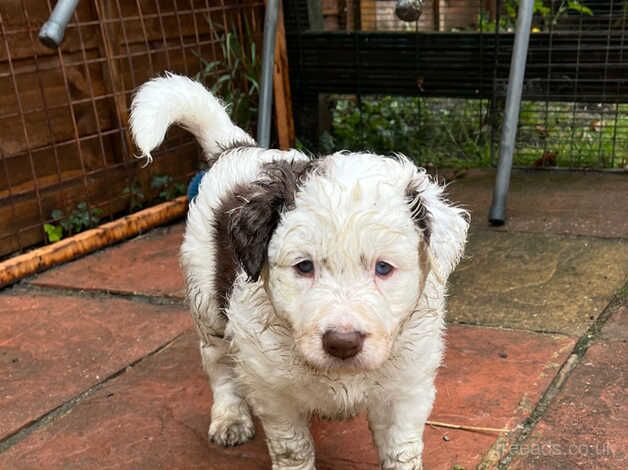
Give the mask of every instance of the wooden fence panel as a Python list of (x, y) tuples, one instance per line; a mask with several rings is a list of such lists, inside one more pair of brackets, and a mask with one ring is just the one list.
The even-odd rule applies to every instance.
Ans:
[(185, 183), (198, 167), (199, 149), (186, 133), (171, 131), (155, 163), (146, 170), (136, 158), (128, 132), (128, 108), (135, 88), (152, 77), (167, 70), (192, 76), (202, 67), (201, 57), (207, 61), (223, 59), (211, 27), (228, 28), (242, 23), (245, 16), (256, 32), (262, 30), (263, 0), (228, 0), (217, 2), (194, 0), (99, 0), (80, 2), (59, 50), (48, 49), (39, 43), (37, 36), (39, 29), (49, 16), (52, 1), (32, 0), (6, 0), (0, 3), (0, 257), (44, 241), (43, 223), (52, 221), (51, 212), (57, 209), (69, 214), (81, 201), (101, 211), (101, 217), (106, 218), (128, 210), (131, 203), (129, 187), (143, 193), (146, 202), (160, 193), (150, 185), (155, 175), (169, 174), (175, 182)]

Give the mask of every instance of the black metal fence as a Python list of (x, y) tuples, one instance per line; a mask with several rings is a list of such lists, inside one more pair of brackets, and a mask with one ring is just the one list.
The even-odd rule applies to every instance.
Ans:
[[(284, 2), (292, 81), (299, 138), (306, 146), (325, 151), (344, 148), (406, 153), (424, 165), (455, 166), (491, 165), (495, 162), (519, 0), (474, 0), (424, 1), (421, 19), (407, 24), (395, 17), (395, 0), (327, 1), (300, 0)], [(624, 0), (537, 1), (528, 57), (515, 160), (518, 166), (609, 169), (628, 170), (628, 63), (626, 37), (628, 22), (628, 2)]]

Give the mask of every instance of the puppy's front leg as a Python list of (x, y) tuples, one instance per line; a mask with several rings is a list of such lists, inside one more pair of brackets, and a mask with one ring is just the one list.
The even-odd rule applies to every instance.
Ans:
[(255, 412), (261, 420), (264, 430), (269, 451), (271, 457), (273, 470), (315, 470), (315, 458), (313, 442), (309, 430), (308, 418), (294, 408), (289, 400), (277, 398), (272, 403), (262, 402), (257, 399), (252, 401)]
[(435, 394), (434, 386), (425, 384), (416, 388), (410, 393), (404, 389), (404, 396), (400, 397), (393, 390), (386, 394), (374, 396), (369, 399), (368, 412), (369, 425), (373, 434), (374, 440), (379, 452), (379, 458), (382, 470), (422, 470), (423, 432), (425, 423), (431, 410)]

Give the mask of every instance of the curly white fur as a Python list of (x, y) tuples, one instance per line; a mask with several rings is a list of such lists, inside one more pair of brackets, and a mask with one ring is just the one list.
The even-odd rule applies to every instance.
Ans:
[[(468, 224), (465, 213), (444, 200), (443, 189), (404, 157), (389, 158), (363, 153), (337, 153), (323, 158), (297, 189), (292, 207), (285, 209), (268, 245), (267, 261), (260, 280), (251, 283), (242, 270), (237, 276), (226, 307), (226, 318), (221, 314), (216, 293), (217, 264), (216, 215), (226, 196), (258, 179), (265, 163), (276, 161), (309, 161), (301, 152), (243, 147), (223, 153), (202, 180), (198, 196), (190, 206), (182, 257), (191, 308), (201, 340), (201, 355), (214, 395), (209, 438), (223, 445), (236, 445), (251, 438), (254, 430), (248, 406), (262, 421), (274, 469), (313, 469), (315, 460), (308, 424), (311, 414), (335, 418), (350, 417), (365, 407), (383, 469), (421, 469), (422, 433), (435, 396), (434, 379), (442, 358), (446, 287), (444, 282), (462, 256)], [(221, 152), (221, 142), (253, 140), (231, 123), (219, 102), (200, 85), (187, 79), (171, 75), (144, 84), (133, 103), (132, 132), (142, 153), (147, 156), (161, 141), (169, 124), (180, 122), (195, 134), (210, 157)], [(345, 360), (327, 354), (320, 338), (328, 330), (364, 332), (366, 338), (360, 354)], [(413, 188), (430, 217), (430, 241), (414, 221), (407, 188)], [(293, 267), (305, 258), (314, 262), (314, 276), (299, 275)], [(374, 266), (383, 259), (395, 268), (392, 276), (377, 277)]]

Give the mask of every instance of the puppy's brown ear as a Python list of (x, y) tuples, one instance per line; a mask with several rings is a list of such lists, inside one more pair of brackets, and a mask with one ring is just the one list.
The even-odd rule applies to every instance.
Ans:
[(444, 283), (458, 263), (464, 251), (469, 223), (469, 216), (466, 211), (453, 205), (445, 198), (443, 188), (424, 173), (420, 173), (407, 189), (406, 192), (413, 220), (423, 236), (430, 269), (440, 281)]
[(264, 265), (267, 261), (268, 247), (272, 236), (279, 223), (284, 212), (293, 208), (295, 195), (298, 184), (310, 166), (310, 162), (296, 162), (278, 161), (264, 165), (262, 177), (244, 190), (239, 196), (243, 204), (239, 207), (232, 211), (229, 227), (230, 236), (236, 259), (240, 262), (250, 281), (257, 281)]

